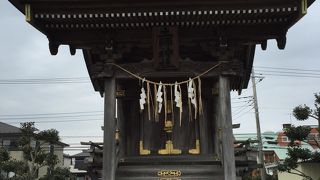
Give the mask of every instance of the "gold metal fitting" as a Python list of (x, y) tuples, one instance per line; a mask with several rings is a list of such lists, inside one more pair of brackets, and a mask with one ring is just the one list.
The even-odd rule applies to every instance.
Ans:
[(157, 175), (160, 177), (181, 177), (182, 173), (180, 170), (160, 170), (162, 171), (158, 171)]
[(178, 155), (182, 153), (183, 152), (179, 149), (174, 149), (173, 144), (174, 143), (170, 140), (169, 140), (167, 141), (166, 142), (165, 149), (160, 149), (158, 152), (158, 154), (163, 155), (171, 155), (169, 154)]
[(120, 140), (120, 131), (121, 130), (117, 129), (115, 135), (115, 140), (118, 141)]
[(151, 151), (147, 149), (144, 149), (143, 145), (143, 141), (140, 141), (139, 152), (140, 155), (150, 155)]
[(196, 140), (196, 148), (195, 149), (191, 149), (189, 150), (189, 154), (197, 155), (200, 154), (200, 140)]
[(166, 122), (165, 120), (165, 126), (164, 131), (169, 133), (172, 132), (173, 128), (173, 122), (171, 120), (167, 120)]
[(30, 22), (31, 20), (31, 8), (30, 4), (25, 4), (25, 18), (27, 22)]

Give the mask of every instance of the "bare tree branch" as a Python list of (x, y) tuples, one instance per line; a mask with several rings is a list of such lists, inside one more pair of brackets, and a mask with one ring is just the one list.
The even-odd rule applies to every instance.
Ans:
[(311, 114), (309, 115), (308, 116), (315, 119), (319, 121), (319, 117), (317, 117), (315, 116)]

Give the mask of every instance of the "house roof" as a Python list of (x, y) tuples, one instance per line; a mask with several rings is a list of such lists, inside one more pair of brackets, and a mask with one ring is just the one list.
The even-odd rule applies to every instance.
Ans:
[(1, 122), (0, 123), (0, 134), (20, 134), (21, 132), (20, 128), (14, 126)]
[[(278, 144), (277, 143), (277, 139), (278, 133), (270, 132), (265, 132), (261, 134), (261, 135), (263, 147), (263, 151), (274, 151), (275, 153), (281, 161), (287, 157), (288, 150), (288, 147), (286, 146), (281, 146)], [(242, 134), (236, 134), (234, 135), (236, 140), (249, 140), (247, 139), (256, 140), (257, 138), (257, 134), (255, 133), (246, 133)], [(302, 149), (303, 148), (305, 148), (310, 150), (313, 151), (313, 150), (312, 146), (307, 143), (303, 142), (301, 144)], [(251, 145), (254, 147), (257, 146), (257, 143), (255, 143)]]
[(90, 153), (84, 152), (83, 152), (76, 154), (69, 157), (90, 157)]
[[(1, 122), (0, 123), (0, 135), (3, 134), (20, 134), (22, 133), (20, 128), (14, 126)], [(65, 147), (69, 146), (69, 145), (60, 141), (59, 141), (55, 144)]]
[(56, 141), (56, 144), (64, 147), (69, 147), (71, 145), (61, 142), (62, 141), (58, 141), (57, 143)]

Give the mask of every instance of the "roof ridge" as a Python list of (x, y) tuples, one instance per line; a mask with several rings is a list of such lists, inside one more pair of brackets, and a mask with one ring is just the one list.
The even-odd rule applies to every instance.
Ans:
[(0, 122), (0, 127), (1, 131), (0, 132), (3, 133), (21, 133), (21, 129), (15, 126), (2, 122)]

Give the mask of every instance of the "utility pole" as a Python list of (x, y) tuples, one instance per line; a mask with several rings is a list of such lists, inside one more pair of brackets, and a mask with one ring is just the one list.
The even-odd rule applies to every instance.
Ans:
[(263, 148), (262, 144), (261, 131), (260, 127), (259, 112), (257, 97), (256, 87), (256, 83), (255, 78), (254, 69), (252, 69), (252, 75), (251, 75), (253, 91), (253, 96), (255, 112), (256, 124), (257, 133), (258, 145), (258, 164), (261, 164), (262, 166), (261, 170), (260, 171), (261, 176), (261, 180), (266, 180), (266, 173), (264, 165)]

